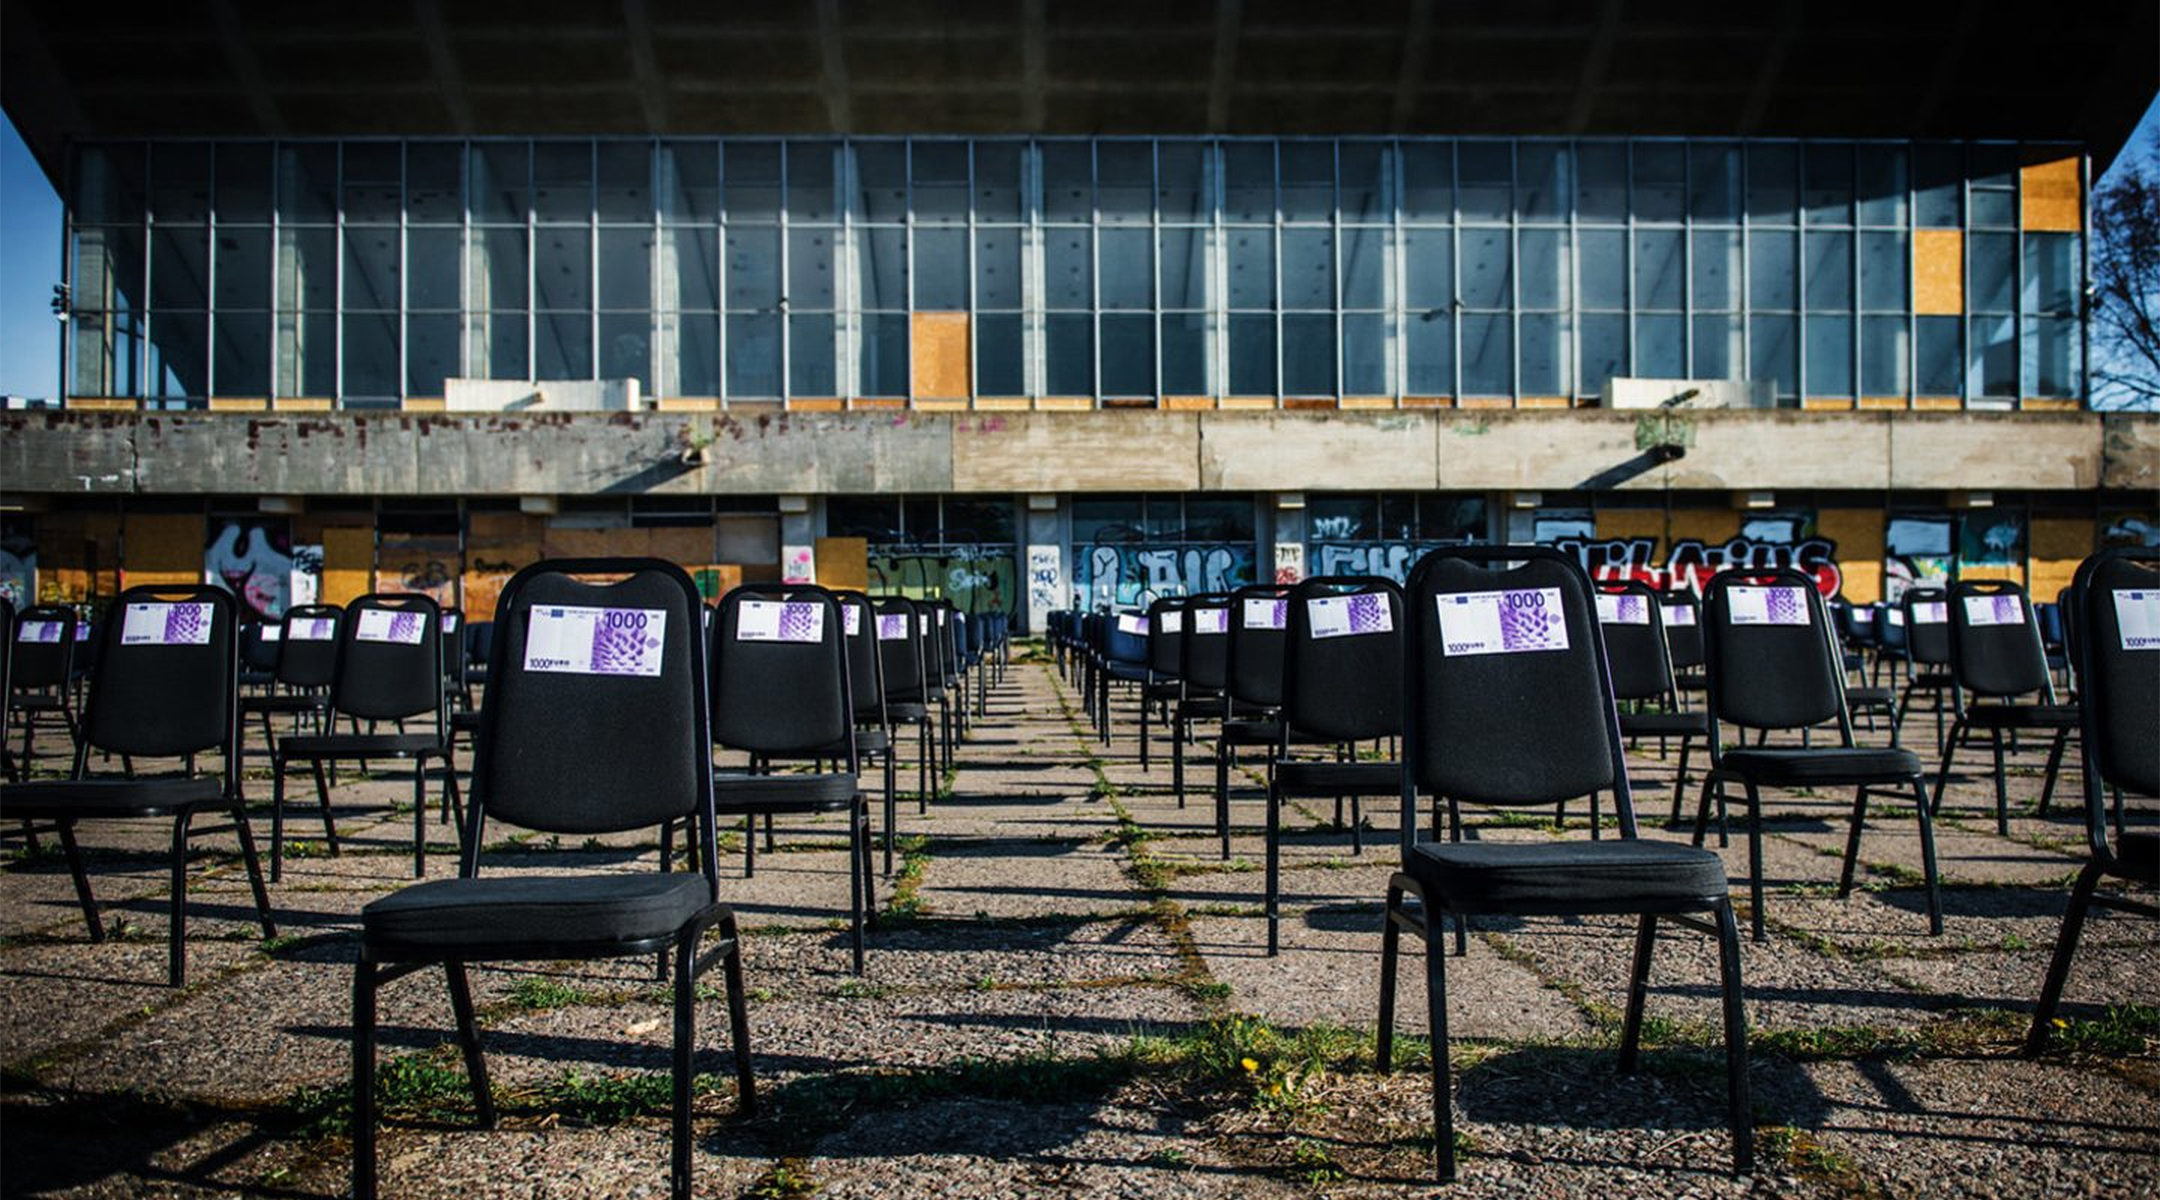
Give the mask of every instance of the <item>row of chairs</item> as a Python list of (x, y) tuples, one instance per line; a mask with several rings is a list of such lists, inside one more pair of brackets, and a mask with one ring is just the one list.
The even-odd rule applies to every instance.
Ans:
[[(1684, 622), (1702, 633), (1705, 710), (1684, 709), (1672, 651), (1674, 599), (1639, 584), (1593, 585), (1571, 558), (1545, 547), (1462, 547), (1438, 551), (1420, 563), (1404, 589), (1380, 578), (1328, 578), (1157, 602), (1144, 614), (1058, 614), (1051, 625), (1060, 667), (1078, 678), (1101, 730), (1111, 728), (1110, 683), (1136, 688), (1145, 729), (1150, 708), (1220, 719), (1218, 771), (1238, 744), (1269, 746), (1266, 909), (1269, 953), (1278, 950), (1280, 807), (1286, 800), (1331, 794), (1399, 795), (1404, 869), (1390, 881), (1383, 949), (1380, 1063), (1389, 1063), (1399, 933), (1425, 939), (1435, 1046), (1446, 1045), (1442, 929), (1451, 915), (1458, 954), (1468, 919), (1488, 914), (1637, 914), (1640, 920), (1620, 1062), (1633, 1069), (1652, 949), (1661, 917), (1709, 929), (1720, 941), (1735, 1166), (1751, 1162), (1737, 937), (1723, 861), (1701, 848), (1714, 807), (1722, 830), (1728, 803), (1747, 809), (1752, 932), (1764, 939), (1761, 830), (1764, 790), (1823, 787), (1855, 789), (1839, 892), (1849, 894), (1869, 800), (1888, 795), (1912, 800), (1932, 934), (1942, 932), (1931, 819), (1942, 790), (1930, 797), (1919, 756), (1899, 746), (1861, 746), (1855, 737), (1845, 655), (1830, 608), (1807, 576), (1791, 570), (1732, 570), (1717, 576)], [(2086, 908), (2128, 903), (2095, 888), (2103, 876), (2154, 881), (2154, 833), (2107, 828), (2100, 800), (2102, 786), (2160, 795), (2154, 745), (2160, 630), (2124, 641), (2140, 605), (2160, 605), (2154, 551), (2102, 554), (2083, 569), (2068, 608), (2093, 636), (2072, 639), (2084, 704), (2070, 713), (2082, 725), (2090, 848), (2032, 1029), (2043, 1040)], [(2014, 585), (1973, 583), (1955, 588), (1947, 624), (1954, 643), (1961, 728), (1994, 730), (2059, 719), (2034, 608)], [(1638, 839), (1622, 746), (1633, 735), (1701, 738), (1710, 756), (1690, 846)], [(1587, 795), (1592, 804), (1591, 842), (1500, 843), (1463, 840), (1460, 805), (1560, 805)], [(1454, 1173), (1444, 1047), (1434, 1050), (1434, 1096), (1440, 1177)], [(1597, 802), (1609, 793), (1620, 838), (1600, 844)], [(1394, 761), (1359, 761), (1353, 751), (1365, 741), (1401, 747)], [(1334, 761), (1294, 761), (1293, 745), (1335, 746)], [(1802, 745), (1764, 745), (1769, 731), (1799, 731)], [(1417, 839), (1419, 799), (1430, 801), (1429, 841)], [(1218, 821), (1227, 855), (1227, 805), (1218, 791)]]

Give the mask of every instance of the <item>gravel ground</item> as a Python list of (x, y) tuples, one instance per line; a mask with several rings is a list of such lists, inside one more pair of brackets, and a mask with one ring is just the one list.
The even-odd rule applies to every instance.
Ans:
[[(1379, 913), (1397, 835), (1392, 802), (1366, 804), (1362, 856), (1324, 801), (1285, 812), (1282, 955), (1263, 954), (1261, 780), (1248, 759), (1233, 774), (1233, 858), (1219, 858), (1207, 747), (1188, 748), (1185, 807), (1172, 794), (1166, 741), (1142, 770), (1129, 699), (1108, 747), (1081, 726), (1076, 693), (1038, 660), (1014, 664), (926, 813), (901, 797), (899, 874), (882, 880), (866, 975), (848, 973), (844, 827), (837, 819), (784, 819), (745, 878), (740, 825), (726, 832), (722, 884), (743, 921), (759, 1116), (739, 1117), (718, 978), (699, 1012), (696, 1186), (699, 1196), (1222, 1197), (1434, 1195), (1421, 959), (1405, 961), (1397, 1074), (1372, 1070)], [(1871, 812), (1856, 893), (1833, 895), (1850, 796), (1773, 794), (1765, 812), (1769, 942), (1743, 946), (1760, 1169), (1742, 1180), (1728, 1175), (1714, 946), (1685, 929), (1659, 941), (1642, 1072), (1617, 1075), (1612, 1051), (1632, 940), (1627, 920), (1488, 919), (1447, 969), (1463, 1182), (1449, 1194), (1534, 1197), (2151, 1196), (2160, 1192), (2160, 934), (2151, 920), (2103, 913), (2091, 923), (2067, 993), (2070, 1046), (2033, 1061), (2015, 1053), (2079, 862), (2074, 766), (2050, 815), (2034, 815), (2040, 754), (2014, 758), (2010, 833), (1996, 834), (1991, 783), (1971, 758), (1954, 771), (1938, 835), (1947, 932), (1928, 936), (1911, 811), (1888, 803)], [(263, 943), (229, 837), (200, 839), (191, 874), (190, 987), (164, 988), (165, 832), (147, 823), (85, 828), (93, 878), (114, 941), (88, 942), (63, 862), (9, 840), (0, 870), (0, 1195), (85, 1197), (340, 1196), (349, 1188), (342, 1085), (349, 1071), (350, 973), (359, 909), (411, 880), (411, 776), (384, 764), (341, 776), (333, 794), (344, 853), (329, 855), (310, 787), (295, 777), (284, 878), (271, 892), (281, 938)], [(382, 992), (382, 1059), (399, 1074), (380, 1148), (385, 1195), (419, 1198), (664, 1195), (669, 1010), (647, 960), (476, 968), (473, 978), (502, 1123), (476, 1130), (439, 974), (423, 972)], [(658, 849), (651, 835), (562, 840), (491, 827), (490, 869), (650, 871)], [(1674, 764), (1646, 745), (1633, 759), (1647, 837), (1687, 839), (1665, 823)], [(1469, 811), (1474, 838), (1524, 840), (1586, 835), (1580, 804), (1566, 825)], [(429, 814), (430, 879), (454, 874), (453, 833)], [(258, 766), (247, 785), (267, 844), (269, 780)], [(1744, 899), (1745, 838), (1722, 849)]]

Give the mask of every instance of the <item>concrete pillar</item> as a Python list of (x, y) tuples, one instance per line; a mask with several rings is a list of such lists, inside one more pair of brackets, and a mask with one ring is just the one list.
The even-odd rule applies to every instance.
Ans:
[(783, 582), (815, 582), (816, 572), (814, 549), (819, 530), (815, 511), (809, 497), (788, 495), (778, 497), (782, 574)]
[(1021, 527), (1024, 559), (1025, 601), (1022, 632), (1042, 632), (1046, 627), (1048, 612), (1072, 606), (1071, 582), (1073, 575), (1068, 534), (1068, 515), (1064, 500), (1055, 494), (1035, 494), (1027, 496)]
[(1306, 525), (1305, 496), (1301, 493), (1279, 493), (1274, 496), (1272, 545), (1269, 559), (1260, 564), (1261, 579), (1281, 583), (1299, 582), (1308, 575), (1305, 561)]

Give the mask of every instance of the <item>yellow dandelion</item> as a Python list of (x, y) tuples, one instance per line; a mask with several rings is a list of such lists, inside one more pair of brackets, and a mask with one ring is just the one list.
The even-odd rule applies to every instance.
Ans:
[(1260, 1064), (1254, 1059), (1250, 1057), (1246, 1057), (1241, 1060), (1241, 1064), (1244, 1070), (1248, 1073), (1256, 1072), (1259, 1068)]

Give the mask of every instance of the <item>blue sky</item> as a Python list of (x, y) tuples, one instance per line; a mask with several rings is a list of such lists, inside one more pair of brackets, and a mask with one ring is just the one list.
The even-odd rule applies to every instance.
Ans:
[[(59, 200), (9, 120), (0, 115), (0, 394), (50, 397), (58, 387), (59, 328), (50, 311), (51, 287), (60, 280), (62, 226)], [(2116, 165), (2135, 159), (2160, 165), (2160, 95), (2156, 95)]]

